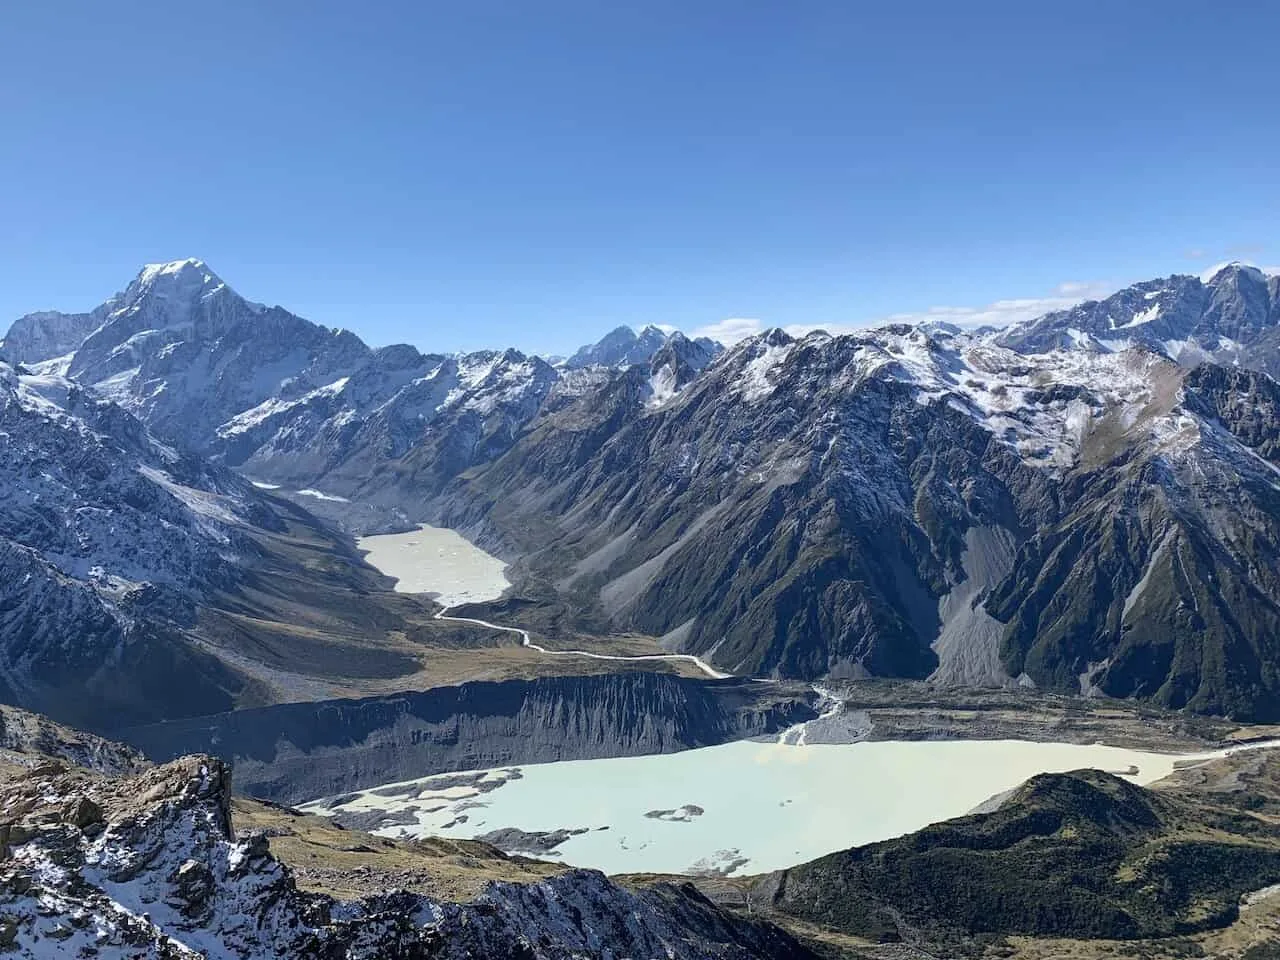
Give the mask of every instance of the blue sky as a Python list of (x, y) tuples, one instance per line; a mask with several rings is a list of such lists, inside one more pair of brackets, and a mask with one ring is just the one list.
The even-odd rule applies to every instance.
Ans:
[(407, 341), (437, 351), (503, 345), (564, 352), (620, 323), (743, 332), (761, 325), (853, 325), (945, 307), (963, 319), (1007, 319), (1148, 276), (1200, 271), (1219, 259), (1280, 263), (1279, 5), (1259, 2), (883, 3), (734, 0), (377, 2), (53, 3), (6, 4), (0, 50), (0, 327), (30, 309), (86, 309), (124, 285), (143, 262), (200, 256), (242, 293), (357, 332), (373, 343)]

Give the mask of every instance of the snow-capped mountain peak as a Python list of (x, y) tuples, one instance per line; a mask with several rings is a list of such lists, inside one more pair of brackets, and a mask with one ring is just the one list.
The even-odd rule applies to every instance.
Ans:
[[(3, 341), (4, 356), (13, 361), (33, 363), (51, 360), (74, 352), (105, 325), (120, 318), (141, 314), (146, 323), (163, 327), (187, 322), (192, 305), (223, 294), (235, 295), (204, 261), (196, 258), (145, 265), (127, 287), (91, 311), (83, 313), (65, 313), (53, 310), (43, 310), (27, 314), (13, 323)], [(251, 309), (261, 311), (263, 307), (243, 301)]]
[(151, 316), (162, 320), (169, 325), (179, 325), (188, 321), (192, 309), (201, 302), (221, 296), (229, 297), (260, 313), (265, 307), (242, 300), (204, 261), (194, 258), (187, 259), (145, 265), (120, 297), (118, 305), (109, 315), (113, 318), (140, 311), (148, 311)]
[(1200, 274), (1199, 278), (1203, 284), (1212, 284), (1218, 282), (1222, 279), (1226, 279), (1221, 275), (1226, 274), (1228, 278), (1234, 275), (1244, 273), (1265, 281), (1268, 274), (1256, 265), (1245, 261), (1233, 260), (1217, 264)]
[(144, 265), (137, 278), (137, 282), (144, 284), (150, 284), (164, 277), (181, 277), (200, 276), (203, 280), (212, 280), (216, 282), (221, 282), (202, 259), (194, 258), (186, 258), (179, 260), (161, 263), (152, 263)]
[(1280, 368), (1280, 277), (1269, 276), (1256, 266), (1235, 261), (1214, 267), (1200, 276), (1176, 275), (1132, 285), (1100, 301), (1086, 301), (1071, 309), (1053, 312), (1010, 328), (996, 337), (997, 342), (1023, 353), (1036, 353), (1058, 349), (1122, 350), (1137, 344), (1185, 365), (1208, 359), (1233, 365), (1238, 363), (1273, 372)]
[(638, 332), (627, 326), (620, 326), (612, 330), (596, 343), (583, 346), (559, 365), (564, 369), (575, 370), (590, 367), (623, 367), (635, 364), (648, 364), (675, 336), (697, 345), (706, 358), (696, 365), (699, 370), (724, 349), (720, 345), (704, 337), (690, 341), (677, 330), (648, 324)]

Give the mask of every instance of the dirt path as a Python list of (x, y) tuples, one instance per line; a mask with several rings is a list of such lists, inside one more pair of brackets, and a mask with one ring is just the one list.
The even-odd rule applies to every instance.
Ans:
[(450, 616), (447, 607), (435, 616), (438, 620), (475, 625), (499, 631), (515, 633), (520, 635), (522, 646), (550, 656), (568, 656), (607, 661), (642, 662), (662, 661), (691, 663), (712, 679), (727, 679), (734, 675), (718, 671), (696, 656), (687, 654), (640, 655), (634, 656), (601, 654), (583, 650), (550, 650), (533, 642), (529, 632), (521, 628), (497, 624), (474, 618)]

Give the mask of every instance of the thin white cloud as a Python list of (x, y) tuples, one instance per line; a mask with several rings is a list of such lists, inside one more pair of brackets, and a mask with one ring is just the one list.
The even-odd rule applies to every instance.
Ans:
[(1104, 297), (1114, 291), (1110, 285), (1097, 282), (1068, 281), (1057, 285), (1054, 292), (1056, 296), (1065, 298), (1078, 297), (1087, 299)]
[(765, 329), (765, 325), (760, 319), (750, 318), (728, 318), (712, 324), (697, 328), (690, 333), (691, 337), (708, 337), (723, 344), (730, 345), (751, 336), (758, 334)]
[(1086, 300), (1100, 298), (1111, 292), (1110, 288), (1099, 284), (1074, 282), (1059, 285), (1053, 296), (999, 300), (980, 307), (950, 306), (933, 306), (924, 311), (895, 314), (870, 324), (858, 324), (859, 327), (876, 326), (886, 323), (900, 323), (915, 324), (932, 321), (939, 321), (970, 329), (984, 326), (1003, 327), (1033, 319), (1053, 311), (1068, 309)]
[[(975, 307), (941, 305), (914, 312), (907, 312), (861, 321), (782, 325), (785, 331), (796, 337), (820, 329), (835, 335), (892, 324), (917, 324), (927, 322), (944, 322), (968, 329), (985, 326), (1002, 327), (1033, 319), (1050, 312), (1069, 308), (1089, 299), (1099, 299), (1114, 291), (1114, 286), (1097, 282), (1068, 281), (1058, 285), (1051, 296), (1041, 297), (1006, 299)], [(764, 331), (768, 325), (760, 319), (732, 318), (694, 330), (695, 336), (708, 336), (728, 345)]]

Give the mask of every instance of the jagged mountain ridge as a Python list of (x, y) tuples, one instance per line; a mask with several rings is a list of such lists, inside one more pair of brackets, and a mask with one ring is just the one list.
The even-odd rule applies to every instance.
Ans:
[(53, 311), (41, 311), (25, 315), (14, 322), (0, 343), (0, 357), (32, 363), (52, 361), (70, 354), (101, 324), (114, 305), (114, 299), (87, 313), (69, 314)]
[(1016, 326), (998, 336), (998, 342), (1023, 352), (1041, 352), (1058, 348), (1123, 349), (1135, 343), (1189, 365), (1203, 360), (1273, 370), (1275, 335), (1280, 322), (1280, 276), (1267, 274), (1257, 267), (1236, 262), (1221, 267), (1202, 277), (1179, 275), (1135, 284), (1101, 301), (1090, 301)]
[(5, 354), (13, 361), (44, 361), (70, 353), (59, 371), (127, 408), (163, 439), (240, 468), (260, 479), (290, 487), (319, 487), (338, 495), (351, 492), (376, 465), (400, 458), (414, 448), (431, 452), (432, 474), (415, 480), (435, 489), (461, 471), (489, 460), (506, 450), (562, 378), (587, 377), (599, 366), (653, 365), (655, 395), (670, 394), (708, 364), (720, 348), (714, 342), (648, 327), (638, 334), (622, 327), (556, 369), (541, 358), (510, 349), (457, 355), (424, 354), (405, 344), (370, 349), (351, 332), (320, 327), (283, 309), (244, 300), (199, 259), (147, 265), (125, 289), (89, 314), (34, 313), (16, 321), (5, 340)]
[(707, 337), (701, 337), (691, 340), (678, 331), (647, 325), (638, 332), (627, 326), (619, 326), (604, 336), (600, 341), (582, 347), (559, 365), (566, 369), (575, 370), (591, 367), (619, 367), (650, 363), (655, 355), (675, 340), (686, 345), (682, 349), (691, 365), (700, 370), (723, 351), (723, 346)]
[[(349, 332), (315, 325), (282, 309), (244, 300), (199, 259), (146, 266), (129, 286), (92, 314), (101, 320), (74, 349), (65, 370), (74, 380), (119, 403), (166, 441), (262, 474), (267, 479), (320, 481), (328, 466), (360, 461), (362, 457), (393, 458), (419, 440), (425, 424), (439, 417), (440, 443), (466, 447), (471, 434), (503, 430), (502, 418), (531, 415), (555, 375), (546, 362), (511, 351), (478, 353), (457, 358), (423, 354), (405, 344), (373, 350)], [(5, 344), (13, 360), (27, 360), (23, 330), (32, 325), (20, 320)]]

